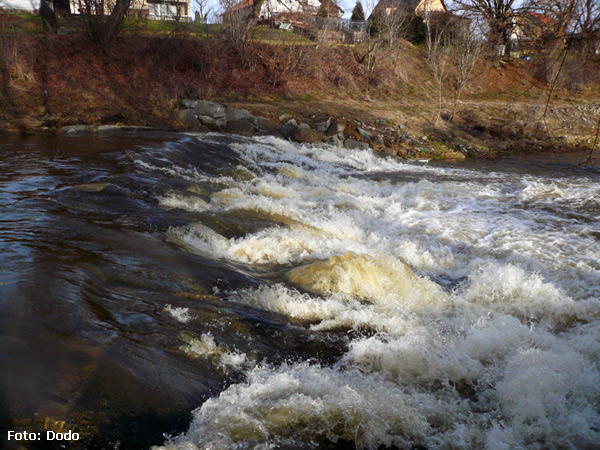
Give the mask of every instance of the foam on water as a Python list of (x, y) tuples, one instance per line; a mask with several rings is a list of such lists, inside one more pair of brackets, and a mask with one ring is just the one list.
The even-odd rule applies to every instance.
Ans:
[(189, 313), (189, 308), (181, 307), (174, 307), (169, 304), (164, 308), (169, 314), (177, 320), (182, 323), (187, 323), (191, 321), (194, 317)]
[(361, 299), (371, 303), (388, 303), (415, 311), (433, 307), (438, 308), (442, 305), (445, 299), (445, 295), (439, 287), (427, 279), (416, 277), (406, 265), (394, 258), (384, 255), (376, 257), (348, 253), (343, 255), (331, 257), (324, 261), (317, 262), (294, 268), (287, 273), (287, 278), (291, 283), (311, 292), (322, 295), (341, 294)]
[(285, 364), (277, 368), (259, 367), (249, 373), (247, 383), (232, 386), (215, 399), (208, 400), (194, 414), (194, 419), (188, 433), (175, 439), (164, 447), (189, 449), (276, 448), (280, 445), (296, 445), (300, 442), (306, 442), (309, 449), (319, 437), (335, 442), (341, 440), (355, 442), (359, 447), (374, 448), (381, 444), (405, 447), (411, 442), (418, 442), (424, 439), (429, 427), (425, 419), (412, 404), (414, 400), (395, 385), (379, 378), (367, 376), (357, 371), (335, 369), (301, 363), (293, 365)]
[(163, 196), (160, 200), (160, 205), (169, 208), (178, 208), (190, 210), (195, 211), (203, 211), (208, 209), (208, 204), (202, 199), (198, 197), (193, 197), (174, 194)]
[(192, 358), (200, 358), (211, 361), (218, 367), (226, 372), (234, 371), (238, 371), (243, 369), (247, 369), (254, 366), (254, 361), (245, 354), (236, 350), (230, 350), (224, 345), (218, 345), (215, 341), (213, 336), (209, 333), (203, 333), (199, 339), (186, 334), (182, 335), (181, 339), (186, 343), (179, 348)]
[[(596, 448), (600, 439), (600, 243), (592, 230), (600, 228), (600, 183), (587, 177), (563, 178), (481, 172), (464, 169), (410, 164), (379, 157), (370, 152), (296, 145), (270, 137), (230, 145), (253, 176), (231, 174), (210, 176), (193, 169), (175, 166), (155, 168), (213, 193), (197, 195), (169, 193), (158, 200), (166, 207), (217, 213), (244, 211), (273, 219), (274, 225), (230, 238), (201, 223), (171, 229), (170, 234), (196, 252), (284, 274), (281, 281), (228, 293), (227, 300), (281, 315), (318, 333), (352, 331), (347, 352), (331, 367), (306, 362), (246, 367), (247, 382), (233, 385), (195, 411), (189, 431), (169, 441), (164, 448), (190, 449), (209, 448), (313, 448), (324, 442), (352, 441), (358, 448), (398, 447), (519, 449), (542, 448)], [(205, 356), (219, 351), (211, 337), (188, 344), (192, 353)]]

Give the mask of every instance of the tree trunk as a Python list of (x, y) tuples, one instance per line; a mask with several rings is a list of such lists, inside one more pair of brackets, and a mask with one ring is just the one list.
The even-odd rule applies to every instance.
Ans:
[(103, 26), (99, 36), (101, 45), (107, 45), (111, 43), (116, 36), (128, 10), (132, 0), (116, 0), (116, 2), (113, 10)]
[(249, 29), (253, 22), (257, 19), (258, 19), (260, 12), (265, 1), (266, 0), (254, 0), (251, 11), (250, 12), (247, 19), (246, 25), (248, 29)]

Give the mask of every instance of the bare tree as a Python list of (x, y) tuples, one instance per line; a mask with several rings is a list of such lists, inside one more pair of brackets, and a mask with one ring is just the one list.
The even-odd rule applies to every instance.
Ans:
[(239, 54), (243, 56), (247, 48), (250, 35), (250, 24), (252, 23), (251, 14), (253, 13), (246, 8), (241, 8), (237, 0), (220, 0), (220, 5), (223, 11), (222, 20), (223, 30), (225, 37)]
[(85, 17), (86, 21), (87, 31), (92, 38), (103, 45), (107, 45), (113, 42), (121, 27), (124, 19), (132, 3), (132, 0), (79, 0), (78, 5), (80, 13)]
[(196, 13), (200, 20), (200, 24), (204, 25), (205, 34), (207, 38), (209, 35), (209, 28), (208, 26), (210, 18), (214, 13), (214, 9), (210, 0), (194, 0), (196, 7)]
[(577, 2), (574, 29), (577, 30), (575, 34), (583, 50), (589, 53), (600, 53), (600, 0), (581, 0)]
[(440, 119), (443, 106), (443, 96), (444, 86), (448, 77), (451, 65), (451, 61), (449, 53), (449, 48), (447, 44), (447, 29), (434, 28), (429, 20), (426, 23), (426, 43), (427, 61), (431, 71), (434, 83), (434, 87), (438, 102), (438, 109), (435, 121), (437, 123)]
[(372, 11), (367, 22), (366, 37), (365, 41), (366, 45), (366, 51), (360, 59), (361, 63), (365, 63), (368, 70), (370, 80), (376, 66), (379, 61), (380, 51), (386, 48), (391, 49), (403, 38), (405, 37), (410, 23), (413, 17), (408, 11), (402, 8), (394, 7), (387, 7), (388, 3), (384, 2), (380, 2), (375, 5), (373, 1), (367, 3), (367, 8)]
[(454, 94), (453, 105), (451, 115), (449, 120), (452, 121), (456, 113), (458, 103), (466, 86), (470, 82), (473, 77), (476, 65), (482, 53), (483, 43), (480, 39), (478, 39), (473, 31), (473, 24), (469, 22), (465, 22), (460, 18), (455, 18), (460, 22), (457, 26), (453, 26), (453, 32), (451, 37), (450, 50), (450, 57), (454, 72), (452, 75), (452, 83)]
[[(547, 83), (545, 104), (542, 114), (537, 122), (537, 129), (541, 123), (546, 126), (547, 115), (554, 93), (563, 80), (570, 78), (580, 70), (585, 70), (586, 64), (600, 40), (600, 0), (530, 0), (526, 7), (531, 11), (535, 12), (538, 21), (534, 37), (534, 43), (538, 51), (538, 57), (545, 65), (543, 72)], [(577, 53), (573, 50), (582, 50)]]
[(554, 44), (558, 42), (571, 48), (581, 48), (595, 51), (593, 44), (597, 44), (600, 37), (600, 0), (530, 0), (527, 4), (528, 9), (539, 13), (539, 26), (543, 28), (545, 32), (535, 38), (543, 38), (545, 44), (549, 42)]
[(515, 6), (516, 0), (454, 0), (454, 9), (464, 14), (468, 17), (482, 19), (486, 26), (485, 30), (488, 35), (488, 41), (493, 45), (501, 44), (508, 47), (510, 44), (510, 36), (514, 23), (513, 19), (515, 12)]

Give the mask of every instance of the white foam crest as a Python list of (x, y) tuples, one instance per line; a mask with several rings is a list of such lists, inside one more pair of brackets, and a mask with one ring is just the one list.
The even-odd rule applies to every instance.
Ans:
[(588, 179), (577, 179), (573, 178), (549, 180), (541, 180), (530, 177), (525, 177), (524, 181), (525, 185), (517, 194), (519, 200), (525, 202), (534, 202), (551, 203), (557, 200), (575, 202), (580, 205), (586, 203), (600, 205), (600, 186)]
[(195, 318), (190, 313), (189, 308), (183, 307), (174, 307), (168, 303), (164, 309), (173, 317), (177, 320), (182, 323), (188, 323)]
[(498, 393), (503, 413), (507, 418), (505, 425), (511, 432), (511, 439), (524, 448), (538, 449), (551, 448), (572, 448), (589, 449), (596, 448), (600, 439), (600, 413), (597, 408), (600, 397), (600, 375), (596, 367), (580, 354), (567, 348), (545, 350), (535, 349), (526, 349), (514, 356), (508, 363), (503, 380), (497, 386)]
[(270, 228), (238, 238), (227, 239), (205, 226), (198, 224), (194, 226), (172, 229), (170, 233), (201, 253), (215, 256), (243, 263), (254, 264), (286, 264), (311, 259), (321, 258), (348, 248), (360, 251), (364, 248), (359, 244), (342, 241), (334, 236), (328, 236), (325, 240), (320, 232), (309, 227), (298, 226), (284, 227), (279, 226)]
[(186, 196), (178, 194), (170, 194), (163, 197), (159, 198), (160, 205), (169, 208), (175, 208), (184, 209), (190, 211), (204, 211), (208, 209), (209, 205), (205, 201), (198, 197), (194, 196)]
[(410, 327), (415, 318), (406, 311), (385, 305), (366, 305), (355, 299), (342, 295), (330, 295), (325, 298), (299, 292), (280, 283), (268, 286), (264, 285), (257, 288), (246, 289), (234, 293), (228, 298), (231, 300), (281, 314), (293, 320), (311, 324), (310, 328), (317, 331), (339, 329), (374, 330), (393, 334), (405, 333)]
[(407, 265), (394, 258), (386, 255), (379, 255), (373, 256), (360, 254), (347, 253), (339, 256), (334, 256), (324, 260), (297, 267), (289, 271), (286, 276), (290, 282), (308, 291), (323, 295), (340, 294), (372, 303), (380, 303), (387, 304), (392, 307), (403, 308), (416, 312), (445, 309), (446, 295), (436, 284), (427, 279), (415, 276)]
[(333, 170), (341, 172), (345, 172), (348, 168), (369, 171), (386, 171), (397, 170), (401, 169), (401, 163), (392, 158), (384, 158), (369, 151), (342, 149), (337, 147), (320, 145), (297, 145), (281, 139), (270, 137), (257, 138), (256, 143), (248, 144), (235, 144), (231, 146), (242, 158), (253, 164), (257, 161), (266, 162), (266, 165), (283, 162), (310, 168), (314, 170)]
[(437, 317), (414, 319), (406, 322), (403, 332), (392, 334), (382, 334), (355, 340), (351, 343), (348, 353), (342, 358), (344, 364), (359, 366), (361, 369), (380, 373), (390, 379), (427, 385), (438, 382), (445, 386), (449, 382), (457, 383), (480, 384), (486, 387), (492, 386), (501, 378), (507, 359), (521, 349), (535, 346), (550, 347), (555, 344), (555, 340), (551, 334), (542, 330), (533, 330), (511, 316), (497, 315), (477, 319), (478, 315), (472, 314), (440, 322)]
[(216, 343), (211, 333), (203, 333), (199, 339), (186, 334), (182, 335), (182, 340), (186, 343), (179, 348), (192, 358), (200, 358), (212, 361), (215, 365), (225, 372), (238, 371), (251, 368), (256, 363), (244, 353), (236, 350), (231, 350), (221, 344)]
[[(483, 369), (480, 363), (451, 345), (451, 339), (444, 339), (439, 336), (432, 336), (431, 331), (421, 327), (417, 328), (413, 327), (405, 334), (400, 336), (386, 337), (377, 336), (354, 341), (344, 358), (344, 362), (349, 365), (356, 365), (366, 370), (384, 373), (386, 377), (398, 380), (402, 382), (410, 382), (428, 385), (435, 382), (444, 383), (449, 381), (473, 383), (479, 378)], [(438, 338), (442, 342), (435, 342)]]
[(548, 321), (552, 324), (564, 325), (576, 319), (586, 321), (600, 317), (600, 304), (596, 301), (582, 301), (576, 302), (552, 284), (544, 281), (539, 274), (525, 272), (522, 268), (512, 265), (491, 264), (481, 267), (472, 273), (465, 288), (458, 292), (457, 303), (464, 307), (463, 301), (469, 302), (485, 309), (506, 313), (525, 320)]
[(220, 394), (218, 398), (208, 400), (196, 411), (190, 428), (185, 434), (173, 440), (162, 448), (169, 449), (253, 449), (266, 444), (304, 447), (303, 443), (323, 441), (337, 442), (343, 440), (354, 442), (358, 448), (376, 448), (380, 445), (396, 445), (402, 448), (408, 448), (411, 442), (422, 441), (429, 428), (427, 421), (411, 403), (411, 398), (396, 385), (352, 370), (343, 371), (302, 363), (294, 365), (284, 364), (277, 368), (259, 367), (250, 372), (247, 383), (232, 386)]

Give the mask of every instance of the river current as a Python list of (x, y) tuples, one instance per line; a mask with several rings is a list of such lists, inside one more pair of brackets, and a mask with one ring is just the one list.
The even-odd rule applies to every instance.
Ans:
[[(2, 138), (0, 146), (0, 426), (6, 448), (24, 448), (6, 440), (6, 430), (74, 430), (82, 436), (66, 448), (243, 449), (600, 449), (600, 175), (547, 156), (457, 165), (399, 161), (370, 153), (323, 146), (301, 146), (271, 137), (248, 139), (219, 135), (150, 134), (145, 136)], [(21, 442), (28, 449), (58, 448), (65, 443)]]

